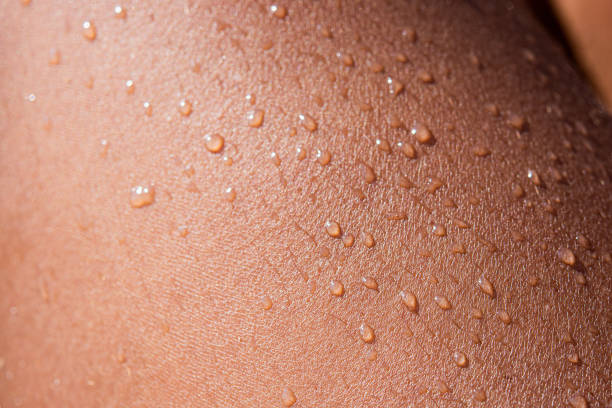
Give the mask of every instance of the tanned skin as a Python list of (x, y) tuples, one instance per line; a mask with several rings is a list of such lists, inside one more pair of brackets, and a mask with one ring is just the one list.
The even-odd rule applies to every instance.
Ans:
[(462, 1), (225, 1), (124, 2), (94, 1), (32, 0), (31, 4), (2, 0), (0, 10), (0, 401), (1, 407), (609, 407), (611, 402), (611, 166), (610, 119), (561, 52), (520, 2)]

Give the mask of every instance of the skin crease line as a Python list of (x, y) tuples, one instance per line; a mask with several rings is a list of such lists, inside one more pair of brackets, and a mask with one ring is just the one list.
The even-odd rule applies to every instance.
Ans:
[(156, 1), (0, 0), (0, 365), (0, 407), (535, 407), (608, 408), (612, 406), (612, 286), (610, 240), (612, 205), (612, 123), (608, 113), (523, 1), (277, 0), (204, 0)]

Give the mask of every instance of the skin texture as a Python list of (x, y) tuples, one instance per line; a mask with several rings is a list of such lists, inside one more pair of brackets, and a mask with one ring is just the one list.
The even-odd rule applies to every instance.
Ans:
[[(541, 28), (520, 3), (363, 1), (286, 2), (286, 15), (262, 1), (143, 2), (122, 4), (127, 14), (116, 16), (112, 2), (32, 1), (30, 5), (4, 0), (0, 11), (0, 207), (0, 406), (72, 406), (333, 407), (379, 406), (392, 407), (606, 407), (610, 405), (611, 345), (610, 175), (612, 160), (609, 117)], [(224, 147), (217, 154), (207, 150), (207, 135), (222, 135)], [(89, 19), (96, 27), (95, 39), (84, 38), (82, 24)], [(154, 188), (154, 197), (132, 196), (131, 187)], [(389, 92), (388, 76), (405, 86), (396, 96)], [(414, 145), (416, 158), (407, 157), (397, 142)], [(425, 127), (432, 133), (428, 145), (419, 142)], [(264, 111), (261, 122), (250, 111)], [(179, 104), (189, 100), (191, 113)]]

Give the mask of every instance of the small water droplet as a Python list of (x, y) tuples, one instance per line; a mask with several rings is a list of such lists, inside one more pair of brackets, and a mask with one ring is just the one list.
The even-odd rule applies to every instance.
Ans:
[(82, 33), (85, 38), (90, 41), (92, 41), (96, 39), (97, 33), (95, 25), (90, 21), (84, 21), (82, 25)]
[(248, 126), (253, 128), (257, 128), (261, 126), (263, 122), (265, 114), (263, 110), (252, 110), (247, 113), (247, 118)]
[(451, 390), (447, 384), (443, 381), (439, 380), (437, 383), (438, 387), (438, 391), (442, 394), (446, 394), (450, 392)]
[(296, 149), (297, 159), (300, 161), (304, 160), (306, 158), (307, 154), (306, 148), (302, 147), (303, 146), (298, 146)]
[(411, 143), (399, 142), (398, 141), (397, 145), (400, 150), (404, 155), (404, 156), (408, 158), (413, 159), (417, 157), (417, 152), (415, 148)]
[(429, 84), (434, 82), (434, 78), (433, 77), (429, 72), (422, 70), (420, 70), (417, 74), (418, 79), (422, 82), (425, 83)]
[(133, 80), (127, 80), (125, 84), (127, 94), (133, 94), (135, 90), (135, 85)]
[(231, 203), (231, 202), (235, 201), (236, 195), (236, 191), (231, 187), (227, 187), (224, 191), (224, 198), (226, 201)]
[(375, 278), (369, 277), (362, 277), (361, 280), (364, 286), (369, 289), (373, 290), (378, 291), (378, 283)]
[(570, 353), (567, 358), (569, 362), (576, 365), (580, 363), (580, 359), (577, 353)]
[(389, 143), (386, 139), (383, 139), (377, 138), (375, 142), (376, 145), (379, 150), (384, 152), (386, 153), (390, 153), (391, 151), (391, 147)]
[(281, 394), (281, 400), (282, 404), (286, 407), (290, 407), (294, 405), (297, 399), (293, 391), (285, 386)]
[(579, 246), (585, 249), (591, 249), (591, 244), (588, 238), (585, 236), (581, 234), (579, 234), (576, 236), (576, 240)]
[(365, 182), (369, 184), (373, 183), (377, 178), (376, 174), (371, 166), (364, 164), (363, 165), (362, 170), (362, 174)]
[(224, 139), (221, 135), (217, 134), (206, 134), (204, 137), (205, 147), (209, 152), (214, 153), (219, 153), (223, 149), (224, 145)]
[(485, 110), (495, 117), (499, 115), (499, 111), (498, 107), (494, 104), (486, 104), (485, 106)]
[(375, 62), (369, 65), (369, 69), (374, 73), (380, 73), (384, 71), (384, 66), (379, 63)]
[(353, 67), (354, 65), (354, 60), (352, 56), (348, 54), (346, 54), (338, 53), (337, 55), (345, 66), (349, 67)]
[(387, 77), (387, 81), (389, 92), (391, 95), (396, 96), (400, 94), (405, 88), (404, 84), (399, 81), (394, 79), (390, 77)]
[(178, 109), (180, 114), (185, 117), (189, 116), (192, 112), (192, 105), (190, 101), (184, 99), (179, 102), (179, 106)]
[(526, 130), (527, 126), (527, 122), (525, 118), (521, 116), (514, 114), (510, 116), (508, 120), (508, 124), (515, 129), (519, 131), (523, 131)]
[(417, 34), (415, 30), (415, 29), (409, 27), (402, 30), (402, 37), (406, 39), (408, 42), (413, 43), (415, 42), (417, 38)]
[(339, 238), (341, 235), (341, 229), (340, 225), (336, 222), (332, 221), (327, 221), (325, 224), (325, 228), (328, 235), (334, 238)]
[(320, 165), (324, 166), (330, 163), (331, 159), (331, 153), (328, 151), (324, 151), (317, 149), (316, 158)]
[(347, 234), (343, 236), (342, 240), (345, 247), (352, 247), (354, 243), (354, 236), (351, 234)]
[(434, 300), (442, 310), (449, 310), (453, 307), (452, 306), (449, 300), (444, 296), (436, 296), (435, 295)]
[(375, 241), (374, 238), (371, 233), (364, 233), (364, 244), (367, 248), (371, 248), (375, 245)]
[(369, 361), (373, 361), (377, 359), (378, 354), (376, 350), (373, 350), (369, 352), (367, 358)]
[(527, 175), (528, 179), (531, 180), (532, 183), (537, 186), (541, 186), (542, 185), (542, 181), (539, 175), (536, 171), (529, 169), (528, 168)]
[(443, 225), (439, 224), (434, 224), (432, 227), (432, 234), (439, 237), (443, 237), (446, 236), (447, 232), (445, 227)]
[(478, 157), (486, 157), (490, 155), (491, 153), (491, 151), (487, 148), (483, 146), (475, 146), (473, 150), (474, 155)]
[(283, 6), (273, 5), (271, 6), (270, 7), (270, 11), (274, 17), (281, 19), (284, 19), (287, 15), (287, 9)]
[(484, 390), (480, 389), (476, 391), (474, 395), (474, 400), (478, 401), (479, 402), (484, 402), (487, 400), (487, 396)]
[(114, 8), (114, 16), (117, 18), (121, 19), (125, 19), (127, 14), (125, 8), (120, 5), (116, 5)]
[(569, 404), (574, 408), (588, 408), (589, 405), (588, 402), (583, 396), (579, 395), (575, 395), (569, 400)]
[(408, 59), (406, 55), (402, 53), (398, 53), (395, 58), (396, 60), (397, 61), (401, 63), (405, 63), (409, 60)]
[(266, 311), (271, 309), (273, 305), (273, 303), (270, 297), (268, 296), (264, 296), (261, 300), (261, 305), (264, 310), (266, 310)]
[(61, 55), (59, 51), (59, 50), (55, 49), (51, 49), (49, 55), (49, 62), (48, 60), (49, 65), (57, 65), (60, 63)]
[(486, 277), (482, 276), (478, 279), (478, 284), (480, 288), (481, 291), (491, 298), (495, 298), (495, 290), (493, 286), (489, 280)]
[(373, 328), (366, 324), (367, 323), (362, 323), (359, 329), (360, 331), (361, 339), (366, 343), (371, 343), (375, 340), (375, 336)]
[(139, 208), (150, 205), (154, 202), (155, 196), (155, 192), (154, 187), (150, 186), (136, 186), (131, 189), (130, 203), (133, 208)]
[(576, 258), (574, 254), (570, 249), (566, 248), (561, 248), (557, 251), (557, 255), (560, 261), (569, 266), (574, 266), (576, 262)]
[(150, 102), (144, 102), (143, 105), (144, 111), (146, 116), (152, 116), (152, 104), (151, 106)]
[(313, 132), (317, 130), (318, 126), (314, 119), (309, 115), (305, 114), (301, 114), (298, 116), (300, 124), (306, 129), (311, 132)]
[(433, 144), (434, 140), (434, 137), (431, 131), (425, 126), (419, 124), (412, 128), (410, 132), (414, 135), (417, 141), (422, 144)]
[(519, 185), (517, 185), (513, 188), (512, 193), (512, 195), (516, 198), (522, 198), (525, 196), (525, 192), (523, 188)]
[(444, 182), (440, 179), (436, 177), (432, 177), (428, 179), (428, 184), (426, 188), (427, 192), (431, 194), (434, 194), (438, 189), (444, 185)]
[(343, 296), (343, 295), (345, 291), (344, 286), (341, 282), (334, 280), (330, 282), (330, 291), (333, 296), (339, 297)]
[(462, 368), (466, 368), (469, 364), (468, 358), (467, 357), (463, 352), (457, 351), (453, 353), (453, 358), (457, 366)]
[(504, 324), (509, 325), (512, 321), (512, 320), (509, 314), (505, 311), (501, 311), (499, 312), (498, 313), (498, 317)]
[(410, 312), (414, 313), (418, 313), (419, 305), (418, 301), (416, 297), (412, 292), (406, 291), (402, 290), (404, 291), (400, 291), (400, 296), (402, 300), (403, 303)]
[(482, 310), (478, 308), (473, 308), (472, 311), (472, 316), (473, 318), (478, 320), (482, 319), (484, 315)]

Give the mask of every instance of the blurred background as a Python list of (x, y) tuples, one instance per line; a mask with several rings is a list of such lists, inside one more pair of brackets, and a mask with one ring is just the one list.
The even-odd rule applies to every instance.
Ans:
[(542, 21), (551, 33), (562, 43), (570, 58), (574, 60), (585, 76), (591, 83), (608, 109), (612, 111), (612, 0), (533, 0), (531, 4), (534, 12)]

